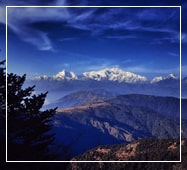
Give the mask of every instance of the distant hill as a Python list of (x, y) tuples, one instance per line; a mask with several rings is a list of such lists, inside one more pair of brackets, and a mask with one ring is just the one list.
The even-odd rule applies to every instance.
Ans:
[(61, 109), (64, 108), (79, 106), (91, 104), (101, 102), (103, 102), (104, 99), (110, 98), (115, 96), (115, 94), (111, 92), (107, 91), (103, 89), (94, 89), (92, 90), (83, 90), (71, 93), (59, 99), (55, 102), (51, 104), (48, 105), (48, 107), (54, 107), (59, 106), (57, 107)]
[[(74, 108), (59, 109), (57, 113), (53, 122), (54, 126), (53, 130), (56, 132), (57, 136), (56, 143), (63, 143), (69, 147), (73, 155), (80, 154), (86, 150), (100, 145), (111, 144), (128, 143), (138, 139), (147, 137), (158, 138), (178, 138), (180, 133), (179, 134), (180, 125), (179, 118), (171, 115), (177, 115), (176, 110), (172, 110), (173, 101), (176, 101), (172, 97), (171, 102), (164, 102), (167, 113), (163, 113), (164, 105), (162, 106), (162, 102), (157, 104), (161, 106), (160, 108), (156, 108), (156, 102), (159, 102), (156, 97), (152, 96), (136, 96), (130, 95), (125, 100), (125, 96), (120, 96), (105, 100), (97, 103), (74, 107)], [(187, 136), (187, 121), (183, 120), (182, 125), (182, 136)], [(170, 101), (170, 98), (165, 98), (166, 101)], [(146, 104), (142, 105), (144, 101)], [(137, 102), (142, 99), (142, 101)], [(135, 99), (135, 102), (132, 100)], [(153, 105), (150, 104), (153, 102)]]
[[(125, 105), (132, 106), (144, 107), (155, 111), (164, 114), (165, 116), (180, 117), (180, 102), (179, 98), (171, 97), (167, 97), (157, 96), (138, 94), (118, 95), (114, 93), (107, 91), (103, 89), (96, 89), (92, 90), (84, 90), (75, 92), (67, 95), (61, 98), (54, 103), (47, 106), (50, 107), (54, 107), (58, 106), (59, 109), (71, 107), (81, 106), (90, 104), (106, 102), (109, 103)], [(187, 99), (182, 99), (181, 105), (182, 117), (183, 119), (187, 119)]]
[[(162, 113), (167, 116), (178, 117), (180, 117), (180, 101), (178, 98), (172, 97), (165, 97), (148, 95), (136, 94), (131, 94), (127, 95), (121, 95), (108, 99), (105, 100), (105, 102), (116, 104), (123, 104), (133, 106), (145, 107), (160, 113)], [(181, 105), (182, 117), (183, 119), (187, 119), (187, 99), (182, 99)]]

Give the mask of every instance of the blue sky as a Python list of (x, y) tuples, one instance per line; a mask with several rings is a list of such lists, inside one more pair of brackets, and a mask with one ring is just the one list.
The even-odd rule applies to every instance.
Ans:
[[(18, 74), (22, 74), (26, 73), (28, 77), (33, 77), (39, 75), (47, 75), (51, 76), (63, 69), (69, 71), (73, 71), (78, 74), (86, 71), (97, 70), (105, 68), (116, 67), (152, 78), (154, 76), (165, 75), (172, 73), (179, 75), (179, 8), (109, 8), (111, 7), (103, 8), (30, 8), (8, 8), (8, 72), (13, 72)], [(106, 5), (105, 1), (95, 1), (95, 4), (91, 4), (86, 1), (73, 1), (74, 4), (68, 3), (68, 1), (62, 0), (45, 1), (45, 4), (40, 1), (26, 1), (13, 2), (9, 1), (3, 5)], [(131, 4), (128, 1), (124, 4), (117, 0), (115, 4), (111, 0), (107, 5), (149, 5), (146, 1), (142, 4), (138, 1)], [(187, 50), (183, 47), (182, 56), (182, 60), (183, 76), (187, 68), (187, 57), (186, 59)], [(187, 9), (187, 3), (178, 4), (165, 2), (165, 4), (158, 1), (153, 5), (182, 5), (182, 9)], [(187, 44), (187, 38), (186, 25), (182, 24), (183, 28), (182, 38), (183, 46)], [(5, 35), (2, 34), (5, 30), (5, 21), (2, 16), (0, 31), (1, 31), (1, 39), (5, 41)], [(1, 55), (5, 55), (5, 44), (1, 40), (0, 45), (2, 49)], [(0, 9), (3, 15), (3, 6)], [(182, 22), (184, 19), (185, 15), (183, 15)]]

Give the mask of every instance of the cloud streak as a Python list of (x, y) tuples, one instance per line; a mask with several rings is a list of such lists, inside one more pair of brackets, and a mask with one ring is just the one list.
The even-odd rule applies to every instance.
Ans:
[[(43, 21), (53, 22), (54, 21), (62, 22), (66, 22), (67, 26), (84, 31), (89, 31), (91, 36), (96, 36), (105, 35), (106, 38), (122, 40), (125, 39), (141, 39), (145, 34), (152, 35), (155, 33), (163, 33), (162, 36), (155, 37), (149, 38), (153, 43), (157, 44), (167, 42), (171, 43), (175, 42), (179, 42), (178, 39), (179, 27), (175, 25), (179, 25), (179, 11), (170, 9), (154, 8), (107, 8), (103, 9), (99, 8), (79, 8), (75, 9), (69, 8), (9, 8), (8, 11), (8, 25), (22, 40), (30, 43), (36, 46), (40, 50), (54, 50), (52, 41), (49, 37), (47, 32), (42, 31), (35, 28), (30, 27), (30, 24)], [(65, 5), (68, 3), (64, 0), (57, 0), (52, 2), (50, 5)], [(183, 34), (183, 42), (186, 42), (186, 34)], [(5, 24), (5, 19), (2, 19), (0, 22)], [(16, 4), (25, 4), (21, 1)], [(2, 6), (0, 10), (4, 13)], [(37, 3), (34, 0), (33, 3)]]
[(172, 52), (167, 53), (171, 56), (178, 57), (179, 57), (179, 54)]
[[(160, 75), (173, 73), (174, 74), (178, 74), (179, 76), (180, 69), (179, 67), (164, 69), (154, 69), (156, 68), (152, 69), (148, 68), (144, 66), (140, 66), (139, 65), (130, 67), (123, 68), (126, 70), (132, 72), (138, 73), (151, 74), (160, 74)], [(182, 68), (185, 69), (186, 69), (186, 65), (185, 67)]]
[[(121, 8), (117, 9), (113, 8), (105, 9), (103, 13), (99, 13), (100, 9), (95, 9), (90, 12), (81, 13), (80, 17), (85, 19), (81, 20), (75, 18), (71, 24), (72, 27), (84, 30), (90, 31), (92, 36), (101, 36), (107, 34), (106, 38), (122, 40), (127, 38), (141, 40), (147, 38), (149, 43), (155, 44), (172, 43), (179, 43), (179, 13), (178, 9), (173, 9), (175, 10), (170, 9), (156, 8), (141, 8), (143, 9), (138, 8), (137, 10), (134, 8)], [(185, 33), (184, 35), (184, 43), (185, 41)]]
[[(67, 9), (65, 8), (33, 8), (29, 7), (27, 8), (8, 8), (8, 25), (11, 30), (16, 34), (20, 37), (19, 38), (26, 42), (30, 43), (38, 48), (38, 50), (45, 51), (54, 51), (52, 40), (48, 37), (48, 33), (31, 27), (30, 24), (37, 22), (46, 21), (64, 21), (68, 19), (69, 17), (69, 13)], [(55, 3), (58, 4), (64, 5), (65, 1), (59, 1), (59, 0)], [(5, 17), (2, 17), (4, 18), (0, 20), (0, 22), (5, 24)], [(0, 9), (1, 13), (5, 13), (4, 9), (2, 6)]]

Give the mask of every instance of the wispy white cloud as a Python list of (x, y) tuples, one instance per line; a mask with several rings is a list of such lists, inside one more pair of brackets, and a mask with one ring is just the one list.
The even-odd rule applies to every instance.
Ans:
[(69, 41), (73, 41), (79, 39), (76, 37), (70, 37), (66, 38), (62, 38), (58, 41), (64, 42)]
[[(171, 43), (179, 43), (179, 26), (177, 29), (176, 25), (179, 24), (179, 18), (177, 18), (179, 15), (178, 11), (174, 10), (163, 10), (156, 8), (146, 8), (146, 9), (130, 11), (130, 8), (125, 9), (120, 7), (118, 10), (110, 8), (104, 12), (99, 15), (97, 14), (97, 10), (95, 9), (91, 11), (87, 12), (83, 12), (75, 19), (71, 22), (71, 26), (79, 29), (86, 30), (90, 31), (92, 36), (98, 35), (102, 35), (108, 30), (112, 30), (115, 34), (109, 34), (105, 37), (108, 38), (122, 40), (126, 38), (142, 39), (142, 36), (147, 37), (147, 35), (152, 35), (156, 33), (159, 36), (150, 36), (149, 39), (153, 44), (162, 44), (166, 42)], [(123, 31), (127, 33), (125, 35), (118, 31)], [(145, 32), (147, 34), (141, 34)]]
[(36, 37), (32, 38), (28, 37), (22, 40), (26, 40), (24, 41), (29, 42), (32, 44), (37, 46), (39, 50), (44, 51), (55, 51), (55, 49), (53, 47), (52, 43), (47, 35), (48, 34), (46, 34), (42, 32), (36, 32), (39, 33), (39, 37), (37, 39)]
[[(102, 34), (105, 34), (109, 29), (116, 33), (114, 34), (107, 33), (106, 38), (122, 40), (127, 39), (140, 39), (142, 35), (141, 31), (153, 34), (157, 32), (166, 33), (162, 37), (154, 38), (155, 37), (149, 38), (151, 42), (157, 44), (161, 44), (166, 41), (170, 43), (174, 42), (178, 42), (179, 37), (178, 31), (175, 27), (177, 22), (176, 16), (178, 15), (177, 11), (165, 10), (159, 10), (155, 8), (150, 8), (134, 10), (135, 9), (126, 8), (124, 11), (124, 8), (108, 8), (102, 9), (106, 11), (102, 12), (97, 8), (79, 8), (75, 9), (69, 8), (9, 8), (8, 11), (8, 25), (22, 40), (30, 43), (36, 46), (40, 50), (54, 50), (53, 44), (47, 33), (43, 31), (30, 27), (30, 24), (37, 22), (44, 21), (51, 21), (66, 22), (67, 26), (79, 29), (84, 31), (85, 30), (90, 32), (90, 35), (94, 36)], [(49, 5), (67, 5), (67, 0), (53, 0)], [(1, 23), (5, 23), (5, 7), (0, 7), (1, 18), (0, 21)], [(182, 34), (182, 41), (187, 42), (186, 34)], [(69, 38), (62, 38), (62, 41), (71, 40), (73, 39)], [(19, 4), (26, 4), (23, 0), (16, 3)], [(127, 31), (124, 35), (121, 31), (119, 35), (120, 30)], [(37, 3), (37, 1), (33, 1), (32, 4)], [(168, 19), (172, 21), (168, 23)], [(12, 5), (17, 5), (16, 4), (11, 4)], [(150, 23), (146, 22), (149, 21)]]
[[(169, 43), (173, 43), (171, 44), (175, 43), (179, 44), (180, 42), (180, 37), (178, 32), (173, 32), (172, 34), (167, 36), (158, 38), (154, 38), (151, 42), (151, 44), (158, 44)], [(183, 40), (182, 42), (184, 43)]]
[(182, 33), (181, 38), (182, 43), (187, 43), (187, 33)]
[(180, 69), (179, 67), (164, 69), (154, 69), (156, 68), (152, 69), (148, 68), (144, 66), (134, 66), (130, 67), (125, 67), (124, 69), (131, 72), (139, 73), (143, 73), (148, 74), (146, 73), (151, 74), (160, 74), (160, 75), (173, 73), (174, 74), (179, 74)]
[(167, 53), (171, 56), (178, 57), (179, 57), (179, 54), (172, 52)]
[(46, 33), (38, 30), (32, 29), (25, 27), (24, 29), (23, 25), (21, 29), (18, 29), (18, 25), (16, 26), (11, 24), (10, 26), (9, 24), (10, 27), (20, 38), (21, 39), (26, 42), (30, 43), (38, 48), (39, 50), (44, 51), (54, 51), (54, 49), (52, 45), (52, 43)]
[(183, 65), (181, 66), (182, 76), (187, 76), (187, 65)]
[[(47, 33), (43, 31), (33, 28), (29, 25), (35, 22), (44, 21), (64, 21), (68, 19), (70, 15), (69, 14), (68, 10), (65, 8), (33, 8), (30, 7), (26, 8), (8, 8), (8, 24), (9, 28), (23, 40), (23, 41), (28, 42), (34, 45), (39, 49), (37, 50), (48, 51), (55, 51), (53, 45), (52, 40), (49, 38)], [(66, 1), (58, 1), (55, 3), (63, 3)], [(5, 23), (5, 19), (1, 19), (1, 21), (0, 22)], [(1, 6), (0, 10), (2, 11), (5, 9)]]
[(84, 22), (90, 19), (91, 18), (93, 18), (94, 14), (94, 12), (98, 9), (96, 8), (92, 8), (89, 10), (85, 10), (85, 9), (87, 8), (81, 10), (84, 10), (84, 11), (85, 12), (81, 12), (81, 13), (77, 15), (77, 13), (73, 13), (74, 17), (75, 18), (71, 18), (73, 19), (69, 22), (71, 23)]
[(54, 5), (58, 6), (62, 6), (66, 5), (66, 0), (56, 0), (55, 4)]
[(127, 60), (122, 60), (121, 63), (124, 64), (128, 64), (134, 62), (134, 60), (132, 59), (125, 59)]
[[(98, 57), (99, 58), (94, 58), (94, 57), (83, 54), (66, 52), (65, 56), (67, 57), (65, 58), (81, 58), (81, 60), (77, 60), (73, 62), (70, 60), (69, 62), (65, 62), (65, 63), (58, 65), (59, 69), (67, 69), (71, 68), (76, 70), (70, 70), (76, 72), (79, 74), (82, 74), (84, 72), (91, 71), (95, 71), (106, 68), (116, 67), (120, 67), (113, 59)], [(131, 61), (126, 61), (129, 62)]]
[(6, 10), (5, 6), (0, 6), (0, 23), (6, 24)]
[(70, 68), (70, 64), (68, 63), (64, 63), (59, 66), (61, 70), (62, 69), (69, 69)]
[(113, 64), (107, 62), (99, 65), (90, 65), (87, 67), (87, 71), (96, 71), (108, 68), (115, 68), (113, 67), (118, 68), (121, 66)]
[(119, 36), (113, 35), (107, 35), (109, 36), (105, 36), (105, 38), (112, 39), (120, 40), (131, 39), (137, 39), (137, 36), (133, 35), (120, 35), (122, 36), (118, 35)]

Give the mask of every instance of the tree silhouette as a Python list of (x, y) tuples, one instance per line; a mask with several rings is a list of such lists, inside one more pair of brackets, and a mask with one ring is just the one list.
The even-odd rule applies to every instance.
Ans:
[(54, 133), (50, 132), (52, 126), (51, 122), (57, 108), (43, 111), (41, 109), (44, 103), (47, 93), (42, 93), (38, 95), (33, 94), (35, 86), (29, 87), (25, 89), (21, 89), (24, 83), (27, 75), (19, 76), (12, 73), (7, 75), (7, 135), (7, 148), (8, 160), (15, 160), (22, 161), (26, 160), (31, 161), (51, 160), (55, 158), (55, 154), (51, 153), (50, 148), (53, 144), (53, 142), (55, 135)]
[(5, 63), (5, 61), (1, 61), (0, 64), (0, 154), (1, 152), (0, 157), (0, 162), (5, 161), (6, 147), (6, 78), (5, 69), (2, 65), (6, 64)]

